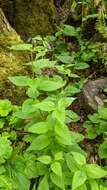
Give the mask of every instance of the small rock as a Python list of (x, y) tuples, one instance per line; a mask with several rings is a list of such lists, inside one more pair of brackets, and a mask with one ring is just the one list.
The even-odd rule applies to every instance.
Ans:
[(102, 78), (95, 80), (87, 82), (83, 88), (83, 89), (80, 95), (80, 101), (82, 104), (82, 105), (87, 113), (89, 112), (93, 112), (97, 111), (98, 107), (98, 105), (104, 105), (104, 104), (103, 100), (107, 98), (104, 94), (103, 91), (106, 87), (107, 89), (107, 78), (105, 77), (106, 78)]

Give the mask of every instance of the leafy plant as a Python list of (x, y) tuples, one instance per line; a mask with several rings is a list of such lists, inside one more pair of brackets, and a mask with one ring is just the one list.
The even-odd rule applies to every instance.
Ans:
[[(8, 190), (35, 190), (33, 189), (42, 190), (70, 190), (68, 189), (77, 190), (85, 190), (102, 189), (106, 188), (106, 183), (107, 169), (95, 163), (88, 163), (87, 155), (81, 148), (80, 144), (84, 139), (83, 135), (72, 130), (69, 130), (68, 126), (75, 122), (79, 122), (80, 118), (71, 108), (72, 103), (76, 100), (76, 94), (78, 94), (86, 81), (78, 72), (89, 68), (91, 60), (95, 64), (97, 60), (96, 56), (99, 52), (99, 44), (93, 44), (83, 39), (81, 28), (74, 28), (73, 26), (65, 25), (53, 36), (42, 37), (38, 36), (32, 39), (32, 44), (20, 44), (11, 48), (18, 51), (29, 51), (31, 55), (31, 60), (27, 65), (31, 65), (33, 73), (31, 77), (27, 76), (10, 76), (9, 79), (14, 85), (19, 86), (26, 89), (26, 94), (28, 98), (23, 102), (22, 106), (18, 106), (12, 105), (10, 101), (6, 100), (0, 100), (0, 128), (1, 132), (0, 141), (0, 168), (1, 166), (0, 175), (0, 188)], [(88, 138), (93, 139), (101, 134), (106, 134), (106, 122), (107, 108), (99, 107), (98, 111), (99, 112), (88, 116), (89, 120), (85, 123), (84, 127), (87, 128)], [(72, 52), (68, 46), (68, 42), (74, 38), (76, 43), (77, 41), (76, 51), (72, 50)], [(99, 151), (100, 156), (101, 152), (104, 148), (105, 144), (101, 144)]]

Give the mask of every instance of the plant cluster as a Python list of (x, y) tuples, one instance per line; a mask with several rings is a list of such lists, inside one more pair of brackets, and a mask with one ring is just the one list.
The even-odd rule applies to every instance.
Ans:
[[(9, 79), (14, 85), (19, 86), (26, 89), (27, 98), (21, 106), (14, 105), (8, 100), (0, 100), (0, 128), (1, 132), (0, 141), (0, 190), (7, 190), (62, 190), (107, 190), (107, 183), (106, 179), (107, 175), (107, 169), (103, 165), (99, 165), (96, 163), (91, 163), (88, 158), (87, 154), (80, 146), (84, 139), (84, 135), (73, 131), (68, 128), (71, 124), (80, 120), (80, 117), (71, 108), (72, 103), (74, 102), (83, 85), (88, 80), (79, 75), (80, 70), (89, 69), (90, 63), (91, 61), (96, 64), (97, 60), (96, 55), (99, 55), (99, 44), (93, 44), (82, 38), (82, 33), (80, 28), (75, 28), (65, 24), (54, 36), (48, 36), (44, 38), (38, 36), (32, 39), (32, 44), (21, 44), (13, 46), (12, 49), (19, 51), (29, 51), (31, 55), (31, 62), (27, 63), (32, 67), (32, 76), (10, 76)], [(89, 120), (84, 125), (88, 133), (88, 138), (92, 139), (103, 134), (106, 138), (107, 108), (100, 107), (98, 113), (89, 116)], [(105, 138), (104, 142), (100, 145), (99, 152), (99, 157), (106, 159), (107, 155), (106, 150), (107, 139)], [(72, 47), (73, 45), (77, 47)]]

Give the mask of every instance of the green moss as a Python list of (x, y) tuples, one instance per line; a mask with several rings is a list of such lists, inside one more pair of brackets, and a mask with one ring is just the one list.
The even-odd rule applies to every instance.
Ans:
[[(30, 61), (29, 60), (29, 55), (26, 54), (26, 51), (25, 53), (19, 52), (15, 52), (9, 49), (9, 45), (10, 46), (14, 44), (22, 43), (21, 39), (20, 38), (14, 30), (10, 32), (7, 32), (0, 34), (0, 98), (7, 97), (9, 97), (8, 98), (13, 96), (14, 99), (13, 92), (13, 90), (12, 85), (8, 82), (8, 78), (9, 76), (23, 74), (21, 75), (28, 74), (28, 66), (26, 66), (26, 62)], [(18, 94), (16, 90), (15, 92), (17, 94)], [(12, 98), (11, 99), (12, 101)]]
[(43, 35), (52, 33), (53, 31), (54, 25), (55, 13), (55, 9), (54, 5), (53, 0), (41, 0), (37, 1), (33, 0), (29, 1), (30, 0), (23, 1), (25, 0), (16, 0), (15, 5), (15, 26), (17, 31), (22, 34), (25, 33), (26, 33), (30, 36), (33, 36), (39, 34)]

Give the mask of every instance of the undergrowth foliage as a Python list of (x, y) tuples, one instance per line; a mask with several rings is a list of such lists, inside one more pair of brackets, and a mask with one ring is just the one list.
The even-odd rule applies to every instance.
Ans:
[[(23, 44), (11, 47), (13, 49), (19, 51), (29, 51), (31, 55), (31, 62), (27, 63), (32, 67), (32, 77), (28, 76), (10, 76), (9, 79), (14, 85), (19, 86), (26, 89), (26, 94), (28, 98), (25, 100), (21, 106), (14, 105), (8, 100), (0, 100), (0, 128), (1, 132), (0, 141), (0, 189), (11, 190), (81, 190), (107, 190), (107, 171), (106, 167), (90, 162), (87, 154), (80, 146), (85, 137), (81, 134), (68, 129), (71, 124), (80, 120), (80, 116), (75, 113), (71, 108), (72, 103), (76, 100), (76, 96), (80, 91), (87, 79), (84, 79), (82, 75), (78, 75), (80, 71), (89, 68), (91, 63), (96, 64), (99, 56), (101, 59), (100, 44), (98, 43), (93, 44), (82, 38), (82, 32), (80, 28), (74, 28), (73, 26), (65, 25), (53, 36), (48, 36), (44, 38), (38, 36), (32, 39), (32, 44)], [(106, 129), (105, 129), (107, 108), (100, 107), (97, 114), (89, 116), (89, 120), (83, 126), (88, 129), (88, 138), (94, 139), (98, 135), (106, 133)], [(107, 154), (106, 149), (107, 139), (100, 146), (99, 151), (99, 155), (102, 158), (107, 158)], [(93, 123), (97, 126), (94, 132), (92, 127)], [(70, 42), (72, 43), (74, 37), (74, 48)], [(104, 125), (103, 130), (99, 123)]]

